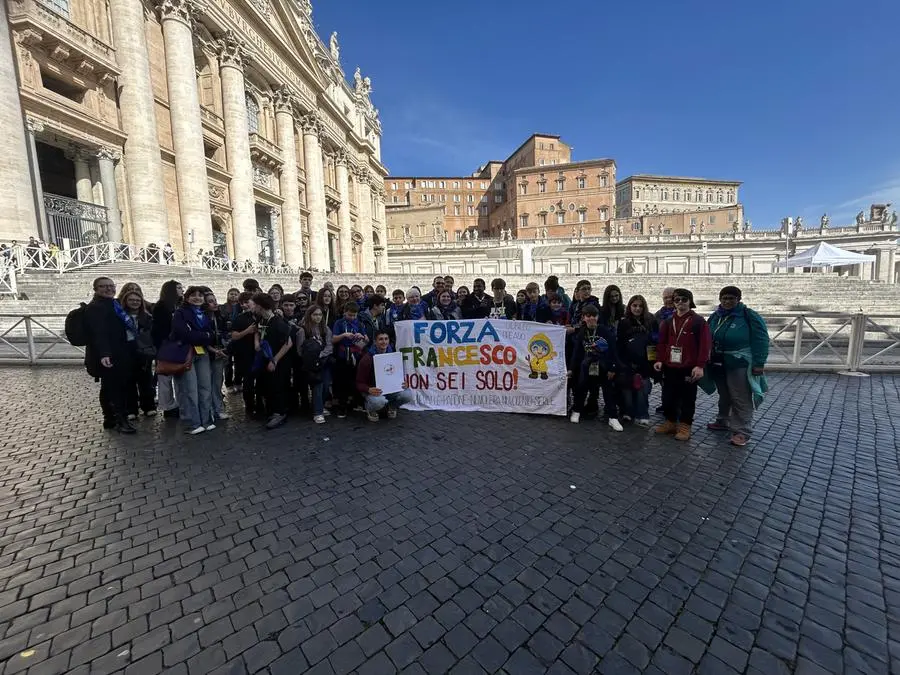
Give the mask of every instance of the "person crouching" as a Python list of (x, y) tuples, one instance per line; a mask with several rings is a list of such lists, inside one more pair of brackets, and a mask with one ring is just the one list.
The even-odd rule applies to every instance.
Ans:
[(573, 344), (567, 368), (569, 376), (574, 379), (574, 402), (570, 419), (571, 423), (579, 423), (583, 411), (586, 398), (590, 397), (591, 401), (595, 401), (602, 389), (605, 410), (609, 426), (615, 431), (620, 432), (624, 430), (618, 418), (616, 389), (614, 383), (617, 367), (615, 327), (605, 323), (599, 324), (599, 310), (593, 305), (587, 305), (582, 312), (583, 326), (573, 335)]
[(413, 401), (412, 391), (408, 390), (385, 394), (376, 385), (374, 356), (393, 352), (388, 331), (384, 330), (376, 331), (374, 344), (367, 350), (360, 361), (356, 375), (356, 388), (364, 398), (368, 421), (373, 422), (379, 422), (379, 412), (386, 408), (388, 419), (395, 419), (402, 404)]

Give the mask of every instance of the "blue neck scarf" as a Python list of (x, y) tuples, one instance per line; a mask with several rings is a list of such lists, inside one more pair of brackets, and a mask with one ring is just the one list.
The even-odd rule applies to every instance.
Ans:
[(669, 319), (675, 314), (675, 309), (671, 308), (663, 307), (660, 311), (660, 315), (659, 317), (660, 321), (664, 321)]
[(386, 354), (394, 352), (393, 346), (389, 343), (387, 347), (384, 352), (378, 352), (375, 344), (374, 343), (368, 348), (369, 353), (373, 355), (381, 353)]
[(410, 318), (416, 320), (422, 319), (425, 315), (427, 310), (427, 306), (424, 301), (420, 301), (420, 302), (414, 305), (410, 304)]
[(127, 313), (118, 301), (114, 299), (113, 304), (114, 309), (118, 317), (124, 324), (127, 330), (136, 336), (138, 332), (137, 326), (134, 318)]
[(209, 319), (202, 307), (203, 306), (199, 307), (191, 305), (191, 309), (195, 317), (198, 328), (202, 329), (207, 327)]
[(732, 316), (743, 310), (743, 304), (739, 301), (733, 308), (729, 309), (725, 309), (720, 305), (716, 308), (715, 312), (718, 317), (723, 318), (727, 318), (728, 316)]

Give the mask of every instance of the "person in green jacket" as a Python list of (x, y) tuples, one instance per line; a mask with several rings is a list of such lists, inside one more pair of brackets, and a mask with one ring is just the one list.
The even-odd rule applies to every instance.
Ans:
[(753, 412), (760, 405), (767, 387), (764, 371), (769, 351), (769, 334), (765, 321), (760, 315), (743, 304), (741, 290), (734, 286), (726, 286), (720, 291), (719, 298), (720, 304), (708, 320), (713, 345), (707, 373), (719, 395), (717, 419), (707, 425), (710, 430), (726, 430), (732, 432), (731, 443), (737, 446), (745, 446), (751, 436)]

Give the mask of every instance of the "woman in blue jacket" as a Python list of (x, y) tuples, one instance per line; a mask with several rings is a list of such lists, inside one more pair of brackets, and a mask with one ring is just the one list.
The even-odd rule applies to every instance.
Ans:
[(175, 377), (175, 386), (180, 408), (180, 417), (187, 426), (186, 432), (193, 435), (215, 429), (215, 415), (212, 391), (213, 379), (209, 347), (216, 342), (215, 328), (205, 310), (205, 287), (191, 286), (185, 291), (182, 305), (175, 312), (172, 319), (171, 339), (189, 347), (193, 353), (192, 368)]
[(759, 405), (767, 388), (764, 371), (769, 351), (769, 334), (765, 321), (760, 315), (743, 304), (741, 290), (733, 285), (721, 289), (719, 296), (720, 304), (708, 321), (713, 343), (708, 371), (719, 397), (717, 419), (707, 425), (709, 429), (732, 431), (731, 443), (737, 446), (745, 446), (751, 436), (753, 411)]

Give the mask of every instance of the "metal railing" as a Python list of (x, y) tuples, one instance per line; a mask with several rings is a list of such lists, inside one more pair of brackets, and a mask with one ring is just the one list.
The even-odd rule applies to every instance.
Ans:
[(104, 240), (109, 220), (108, 209), (102, 206), (44, 192), (43, 199), (44, 207), (51, 230), (55, 235), (57, 243), (62, 244), (66, 239), (80, 247), (85, 245), (98, 243)]
[(10, 260), (4, 258), (0, 260), (0, 296), (7, 295), (17, 296), (18, 292), (17, 288), (16, 273), (15, 267)]
[[(767, 369), (771, 371), (809, 372), (900, 373), (900, 314), (847, 314), (822, 312), (818, 313), (768, 313), (763, 316), (768, 323), (770, 351)], [(0, 365), (78, 364), (84, 360), (84, 348), (70, 346), (64, 335), (65, 314), (11, 314), (0, 314)]]

